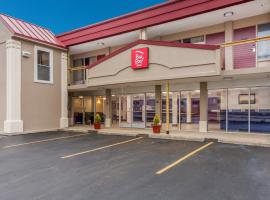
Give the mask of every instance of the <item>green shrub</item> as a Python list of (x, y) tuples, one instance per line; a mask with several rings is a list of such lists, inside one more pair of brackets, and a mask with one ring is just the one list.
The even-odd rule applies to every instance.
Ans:
[(97, 115), (96, 113), (95, 120), (94, 119), (95, 123), (100, 123), (101, 121), (101, 117), (98, 113)]
[(153, 122), (154, 127), (155, 126), (159, 125), (160, 121), (160, 119), (159, 115), (156, 114), (154, 117)]

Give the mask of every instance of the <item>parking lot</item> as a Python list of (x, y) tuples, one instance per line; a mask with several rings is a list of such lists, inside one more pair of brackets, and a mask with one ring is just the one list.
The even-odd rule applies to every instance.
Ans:
[(203, 200), (228, 200), (253, 200), (268, 199), (270, 195), (270, 148), (254, 147), (207, 142), (203, 143), (195, 142), (152, 139), (144, 137), (109, 136), (90, 133), (60, 132), (51, 132), (0, 138), (0, 200), (37, 200), (41, 199), (52, 200), (80, 200), (84, 199), (99, 200), (137, 200), (141, 199), (154, 200), (174, 199)]

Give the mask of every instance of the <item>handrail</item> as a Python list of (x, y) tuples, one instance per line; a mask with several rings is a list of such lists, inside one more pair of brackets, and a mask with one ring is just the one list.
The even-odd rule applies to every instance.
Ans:
[(86, 66), (81, 66), (77, 67), (69, 67), (68, 70), (71, 71), (79, 71), (87, 69), (86, 68)]
[(239, 45), (244, 44), (252, 43), (262, 41), (270, 40), (270, 36), (266, 36), (264, 37), (256, 38), (244, 40), (235, 41), (235, 42), (224, 43), (219, 46), (223, 47), (227, 47)]

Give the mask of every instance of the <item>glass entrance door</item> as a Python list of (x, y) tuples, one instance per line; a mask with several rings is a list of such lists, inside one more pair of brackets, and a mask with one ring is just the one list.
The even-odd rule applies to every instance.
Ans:
[(139, 128), (145, 128), (145, 96), (144, 94), (141, 94), (137, 95), (132, 95), (132, 117), (133, 121), (132, 123), (132, 127)]
[(119, 100), (120, 102), (120, 115), (121, 113), (120, 122), (120, 127), (126, 127), (141, 128), (145, 128), (145, 94), (139, 94), (137, 95), (124, 95), (120, 96)]

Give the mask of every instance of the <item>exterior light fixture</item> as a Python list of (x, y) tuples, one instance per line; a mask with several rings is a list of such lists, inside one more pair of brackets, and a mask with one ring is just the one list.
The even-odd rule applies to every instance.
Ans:
[(22, 51), (22, 57), (29, 58), (31, 56), (31, 52), (27, 51)]
[(101, 102), (99, 98), (97, 101), (97, 104), (101, 104)]
[(225, 12), (224, 15), (224, 17), (230, 17), (234, 15), (234, 12), (230, 11), (229, 12)]
[(97, 45), (100, 46), (104, 46), (106, 44), (103, 42), (97, 42)]

